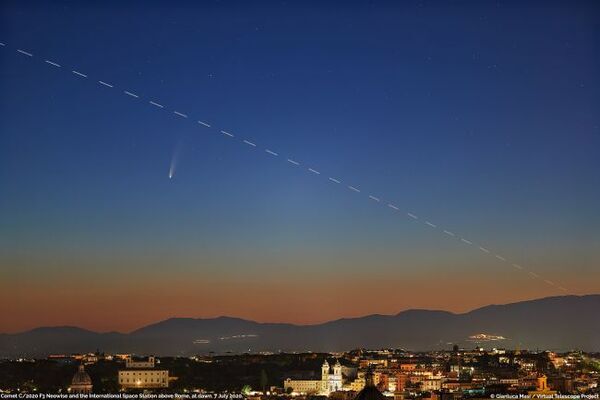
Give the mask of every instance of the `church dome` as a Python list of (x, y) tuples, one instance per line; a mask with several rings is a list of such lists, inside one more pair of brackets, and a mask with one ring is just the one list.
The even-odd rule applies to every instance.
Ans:
[(83, 364), (81, 364), (72, 379), (71, 386), (82, 386), (91, 385), (92, 383), (90, 376), (87, 373), (84, 368)]

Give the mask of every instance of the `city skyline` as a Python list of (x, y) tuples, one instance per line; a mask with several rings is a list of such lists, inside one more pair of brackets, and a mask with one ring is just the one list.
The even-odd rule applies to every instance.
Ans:
[(1, 332), (13, 333), (41, 326), (72, 325), (100, 331), (125, 331), (172, 316), (208, 317), (226, 315), (266, 322), (318, 323), (339, 318), (423, 308), (463, 312), (489, 304), (500, 304), (564, 294), (600, 293), (598, 149), (600, 142), (598, 58), (592, 15), (598, 15), (598, 5), (591, 2), (546, 7), (487, 1), (463, 8), (438, 4), (349, 3), (342, 8), (314, 3), (182, 3), (180, 8), (167, 8), (159, 2), (122, 4), (114, 1), (92, 6), (62, 2), (30, 5), (7, 1), (1, 7), (0, 46), (0, 206)]

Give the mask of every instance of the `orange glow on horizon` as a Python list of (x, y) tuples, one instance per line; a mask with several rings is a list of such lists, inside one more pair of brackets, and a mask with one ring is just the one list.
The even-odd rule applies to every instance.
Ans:
[(152, 280), (134, 285), (128, 281), (88, 283), (84, 285), (63, 281), (53, 283), (50, 291), (48, 281), (27, 281), (15, 288), (3, 288), (1, 298), (3, 306), (0, 333), (14, 333), (42, 326), (75, 326), (101, 332), (112, 331), (127, 332), (172, 317), (210, 318), (220, 316), (236, 317), (262, 322), (283, 322), (299, 324), (314, 324), (341, 318), (357, 317), (372, 314), (394, 314), (407, 309), (421, 308), (463, 312), (490, 304), (499, 304), (557, 295), (541, 284), (533, 285), (530, 281), (512, 282), (499, 280), (483, 283), (475, 279), (462, 279), (451, 282), (446, 279), (428, 280), (414, 277), (409, 280), (353, 277), (340, 282), (290, 282), (283, 284), (276, 279), (239, 282), (214, 279), (210, 281), (175, 280), (161, 281)]

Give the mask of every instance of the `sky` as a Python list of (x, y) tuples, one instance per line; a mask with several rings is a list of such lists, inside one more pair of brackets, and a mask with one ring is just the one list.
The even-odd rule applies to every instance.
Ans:
[(338, 318), (425, 308), (464, 312), (477, 307), (556, 295), (600, 293), (600, 74), (600, 4), (592, 1), (534, 2), (512, 1), (330, 1), (81, 2), (73, 1), (28, 2), (4, 1), (0, 7), (0, 318), (0, 332), (18, 332), (40, 326), (71, 325), (101, 331), (128, 331), (168, 317), (211, 317), (227, 315), (267, 322), (316, 323)]

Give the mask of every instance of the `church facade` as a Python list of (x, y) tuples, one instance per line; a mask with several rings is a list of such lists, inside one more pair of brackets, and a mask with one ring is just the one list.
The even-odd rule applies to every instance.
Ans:
[(289, 378), (284, 381), (284, 390), (290, 390), (297, 393), (329, 395), (329, 394), (342, 389), (342, 367), (338, 360), (332, 368), (326, 359), (321, 368), (321, 380), (293, 380)]

